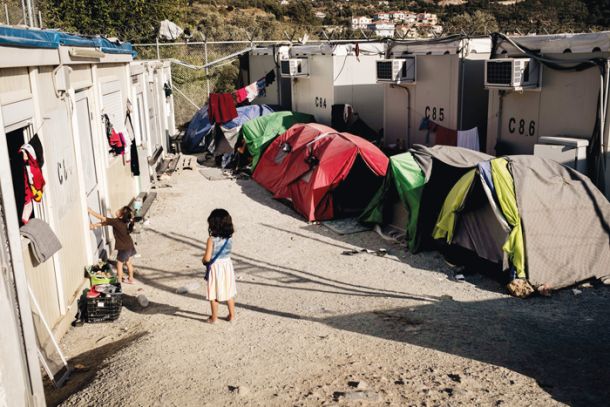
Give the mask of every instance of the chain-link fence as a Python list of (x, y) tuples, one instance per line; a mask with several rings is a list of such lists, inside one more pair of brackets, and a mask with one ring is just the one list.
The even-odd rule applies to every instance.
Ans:
[(34, 0), (6, 0), (1, 2), (0, 20), (3, 24), (12, 25), (26, 25), (36, 27), (43, 27), (42, 15)]
[[(239, 61), (235, 59), (230, 59), (207, 69), (195, 69), (178, 64), (172, 64), (172, 79), (175, 89), (174, 96), (176, 121), (178, 125), (188, 122), (199, 107), (205, 105), (209, 92), (233, 92), (238, 83), (239, 71)], [(221, 43), (194, 42), (179, 44), (175, 43), (141, 44), (135, 46), (139, 59), (174, 59), (189, 65), (200, 67), (212, 62), (240, 51), (251, 46), (250, 42), (229, 42)]]

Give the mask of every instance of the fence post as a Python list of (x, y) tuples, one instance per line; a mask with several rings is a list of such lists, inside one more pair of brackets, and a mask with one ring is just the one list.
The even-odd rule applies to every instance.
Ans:
[(160, 51), (159, 40), (158, 35), (155, 39), (156, 43), (156, 50), (157, 56), (157, 60), (160, 60)]
[[(204, 64), (207, 65), (208, 63), (208, 52), (207, 35), (204, 35)], [(208, 70), (207, 66), (205, 69), (207, 92), (208, 98), (210, 94), (209, 68)]]

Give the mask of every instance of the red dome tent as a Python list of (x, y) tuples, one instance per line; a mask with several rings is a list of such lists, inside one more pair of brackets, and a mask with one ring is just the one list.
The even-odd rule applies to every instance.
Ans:
[(389, 160), (376, 146), (361, 138), (348, 133), (340, 133), (329, 127), (318, 124), (297, 124), (275, 139), (263, 155), (253, 175), (254, 180), (271, 192), (276, 199), (287, 199), (291, 201), (295, 209), (309, 220), (327, 220), (339, 216), (359, 215), (380, 186), (386, 173)]

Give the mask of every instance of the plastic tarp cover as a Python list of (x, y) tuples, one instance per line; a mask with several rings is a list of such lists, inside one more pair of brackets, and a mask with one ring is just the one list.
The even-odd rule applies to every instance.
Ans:
[(54, 30), (39, 30), (8, 27), (0, 27), (0, 45), (35, 48), (57, 49), (60, 46), (68, 46), (97, 48), (106, 53), (125, 54), (131, 54), (134, 58), (137, 54), (133, 49), (132, 44), (127, 42), (123, 43), (115, 42), (100, 36), (83, 36), (71, 34)]
[(439, 239), (446, 238), (447, 243), (451, 244), (453, 240), (453, 236), (456, 224), (456, 213), (463, 207), (465, 199), (471, 187), (477, 171), (473, 169), (464, 175), (454, 186), (448, 194), (445, 200), (437, 221), (433, 234), (433, 239)]
[(208, 118), (208, 110), (206, 105), (198, 111), (196, 113), (191, 120), (182, 141), (182, 148), (185, 152), (190, 153), (202, 152), (206, 149), (201, 144), (205, 137), (212, 131), (213, 127)]
[(278, 136), (282, 134), (295, 124), (300, 123), (311, 123), (315, 121), (313, 115), (294, 112), (276, 112), (250, 121), (244, 124), (242, 128), (242, 134), (246, 143), (248, 150), (252, 157), (251, 169), (255, 169), (265, 148)]
[(417, 223), (420, 209), (420, 205), (422, 193), (426, 181), (424, 173), (410, 152), (394, 155), (390, 159), (390, 167), (383, 184), (362, 214), (359, 219), (361, 222), (369, 224), (380, 224), (384, 223), (383, 214), (383, 210), (385, 203), (385, 199), (390, 189), (395, 188), (401, 201), (407, 210), (409, 218), (408, 224), (406, 226), (406, 232), (407, 244), (410, 251), (414, 248), (417, 231)]
[(525, 249), (523, 231), (521, 223), (513, 179), (512, 175), (508, 169), (508, 161), (503, 158), (491, 160), (492, 174), (493, 180), (497, 197), (504, 216), (509, 224), (512, 228), (507, 240), (502, 249), (507, 253), (509, 259), (515, 268), (516, 272), (518, 278), (526, 278)]

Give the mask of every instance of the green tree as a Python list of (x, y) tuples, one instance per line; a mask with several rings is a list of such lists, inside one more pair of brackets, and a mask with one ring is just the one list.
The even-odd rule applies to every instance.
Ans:
[(469, 35), (486, 35), (499, 30), (499, 26), (493, 14), (487, 12), (478, 10), (471, 14), (465, 13), (450, 18), (445, 25), (445, 33), (454, 34), (463, 32)]

